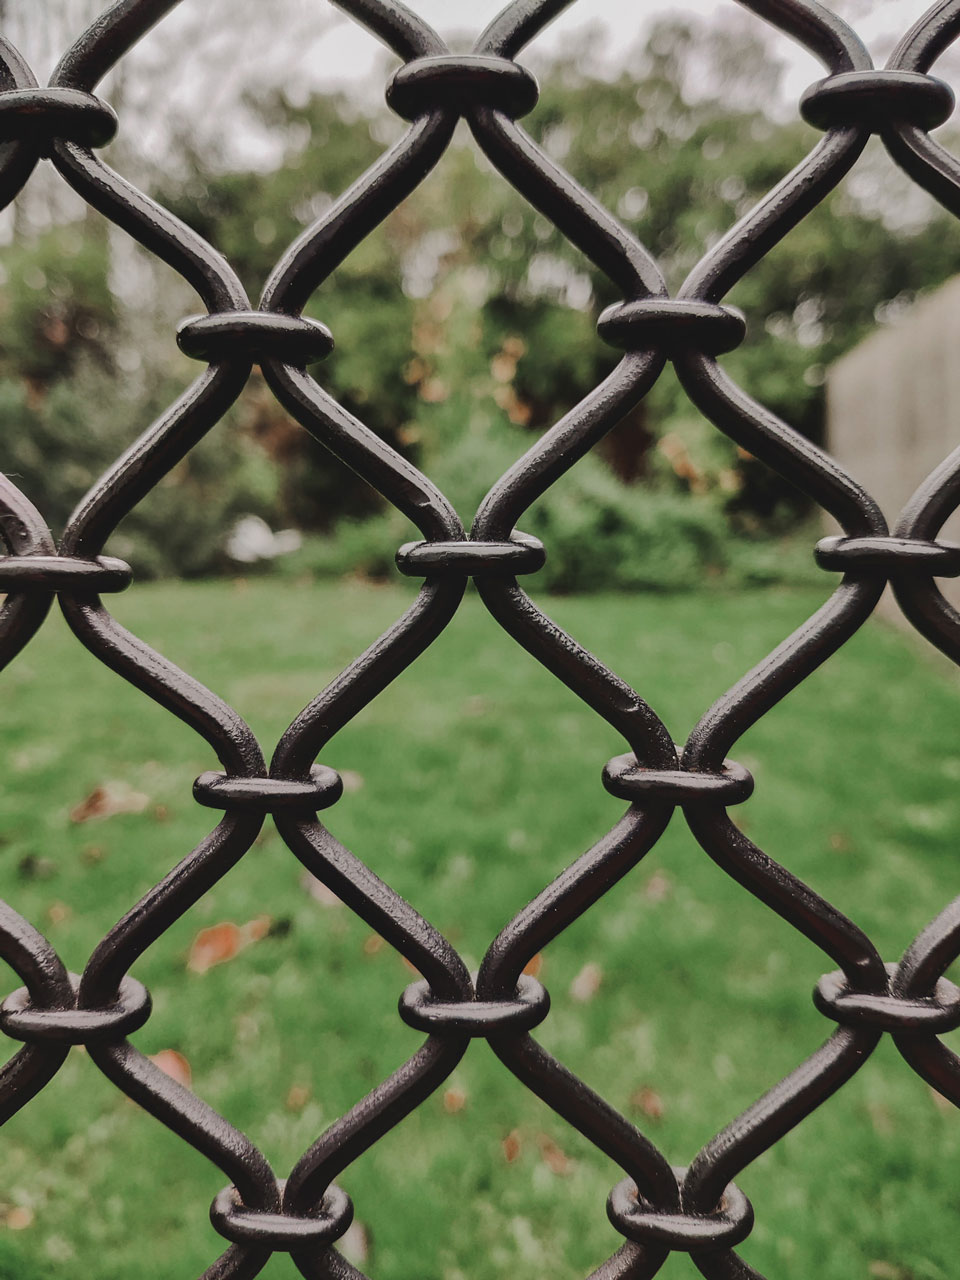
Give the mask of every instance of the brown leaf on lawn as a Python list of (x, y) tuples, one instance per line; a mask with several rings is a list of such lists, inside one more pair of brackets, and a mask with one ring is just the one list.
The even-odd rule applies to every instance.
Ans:
[(164, 1049), (153, 1055), (149, 1055), (149, 1060), (165, 1074), (186, 1088), (190, 1088), (192, 1084), (192, 1070), (188, 1061), (183, 1055), (173, 1049)]
[(573, 1167), (573, 1162), (554, 1141), (544, 1134), (539, 1134), (537, 1140), (543, 1161), (554, 1174), (561, 1176), (569, 1175)]
[(73, 913), (71, 907), (67, 904), (58, 901), (53, 903), (47, 910), (47, 916), (51, 925), (58, 925), (63, 923), (70, 919)]
[(240, 928), (233, 922), (223, 922), (200, 931), (196, 936), (191, 946), (186, 967), (193, 972), (202, 973), (214, 966), (233, 959), (241, 950), (242, 938)]
[(267, 915), (262, 915), (242, 926), (229, 922), (223, 922), (202, 930), (196, 936), (191, 946), (186, 966), (191, 972), (202, 973), (215, 966), (233, 959), (242, 950), (253, 943), (261, 940), (269, 934), (273, 918)]
[(534, 978), (538, 978), (543, 969), (543, 960), (542, 953), (537, 952), (523, 969), (523, 973)]
[(603, 971), (598, 963), (588, 962), (580, 970), (571, 983), (569, 990), (569, 994), (572, 999), (579, 1002), (587, 1002), (593, 999), (602, 984)]
[(251, 921), (241, 927), (240, 931), (241, 937), (241, 948), (261, 940), (269, 935), (273, 921), (270, 915), (264, 914), (256, 917)]
[(832, 833), (829, 838), (829, 843), (832, 850), (836, 852), (849, 852), (852, 846), (850, 839), (845, 833), (837, 831)]
[(380, 952), (386, 944), (384, 939), (379, 935), (375, 933), (371, 933), (366, 939), (363, 945), (363, 950), (365, 955), (371, 956)]
[(33, 1224), (35, 1215), (32, 1209), (24, 1206), (12, 1206), (4, 1216), (3, 1223), (9, 1230), (24, 1230)]
[(657, 903), (665, 901), (669, 896), (672, 890), (673, 884), (671, 877), (665, 872), (657, 869), (649, 878), (643, 888), (642, 895), (648, 902)]
[(911, 1273), (907, 1270), (885, 1261), (877, 1260), (869, 1264), (868, 1271), (873, 1280), (911, 1280)]
[(99, 785), (79, 804), (70, 811), (70, 819), (75, 823), (84, 823), (92, 820), (108, 818), (118, 814), (143, 812), (150, 803), (150, 798), (143, 793), (135, 790), (127, 783), (121, 780), (112, 780)]
[(519, 1130), (514, 1129), (501, 1141), (501, 1146), (504, 1157), (507, 1163), (513, 1163), (519, 1159), (522, 1153), (522, 1138)]
[(300, 886), (309, 896), (322, 905), (328, 907), (339, 907), (343, 905), (342, 900), (320, 880), (309, 872), (305, 872), (300, 878)]
[(311, 1090), (309, 1086), (296, 1084), (289, 1089), (285, 1101), (286, 1109), (293, 1112), (301, 1112), (311, 1098)]
[(665, 1110), (662, 1098), (652, 1087), (643, 1086), (631, 1096), (630, 1103), (638, 1110), (652, 1120), (659, 1121), (663, 1117)]
[(468, 1098), (465, 1090), (459, 1087), (454, 1086), (449, 1088), (444, 1092), (443, 1099), (444, 1110), (450, 1114), (455, 1114), (461, 1112), (466, 1107)]

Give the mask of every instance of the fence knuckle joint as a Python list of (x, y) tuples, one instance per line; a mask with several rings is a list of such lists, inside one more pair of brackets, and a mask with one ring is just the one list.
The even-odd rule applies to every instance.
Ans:
[(955, 97), (951, 86), (936, 77), (909, 71), (891, 69), (851, 71), (829, 76), (811, 85), (800, 99), (800, 113), (808, 123), (823, 130), (851, 127), (864, 127), (875, 134), (890, 128), (911, 125), (928, 131), (943, 124), (953, 112)]
[(259, 364), (267, 360), (273, 360), (298, 368), (323, 360), (334, 348), (333, 335), (327, 326), (311, 318), (266, 311), (242, 310), (187, 317), (177, 328), (177, 343), (181, 351), (190, 358), (211, 363), (234, 361)]
[(312, 767), (308, 778), (300, 780), (269, 777), (253, 777), (235, 776), (216, 771), (205, 772), (196, 779), (192, 793), (199, 804), (216, 809), (271, 813), (281, 810), (309, 810), (314, 812), (330, 807), (340, 799), (343, 793), (343, 780), (339, 773), (329, 767), (317, 764)]
[[(34, 1004), (26, 986), (10, 994), (0, 1006), (0, 1029), (11, 1038), (27, 1043), (42, 1044), (83, 1045), (104, 1041), (119, 1041), (145, 1024), (151, 1013), (151, 998), (146, 988), (128, 974), (120, 982), (116, 1000), (103, 1008), (84, 1008), (75, 1003), (71, 1008), (52, 1008)], [(78, 975), (70, 974), (76, 1003), (80, 979)]]
[(930, 996), (900, 996), (892, 993), (892, 981), (897, 972), (897, 965), (888, 965), (888, 990), (870, 994), (851, 989), (845, 976), (841, 971), (832, 972), (821, 978), (814, 990), (814, 1003), (820, 1012), (841, 1025), (853, 1028), (873, 1027), (892, 1034), (938, 1034), (960, 1028), (960, 987), (941, 976)]
[(455, 111), (459, 116), (477, 108), (496, 110), (514, 120), (530, 112), (539, 100), (539, 86), (536, 78), (529, 70), (506, 58), (475, 54), (452, 54), (418, 58), (407, 63), (396, 72), (386, 91), (387, 104), (401, 117), (411, 121), (434, 111)]
[[(658, 1245), (680, 1252), (694, 1253), (708, 1249), (729, 1249), (745, 1240), (753, 1228), (754, 1212), (751, 1203), (735, 1184), (728, 1184), (714, 1212), (706, 1214), (658, 1209), (640, 1196), (636, 1184), (630, 1179), (625, 1179), (614, 1187), (607, 1200), (607, 1215), (613, 1226), (622, 1234), (634, 1242)], [(687, 1170), (676, 1169), (683, 1202), (682, 1180)]]

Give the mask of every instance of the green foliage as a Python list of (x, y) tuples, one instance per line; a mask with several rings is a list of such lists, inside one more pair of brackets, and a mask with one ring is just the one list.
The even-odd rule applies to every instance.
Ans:
[[(619, 358), (595, 333), (597, 314), (620, 292), (478, 154), (464, 127), (435, 171), (381, 226), (371, 229), (324, 280), (316, 280), (306, 311), (331, 325), (338, 347), (313, 375), (348, 411), (425, 471), (451, 496), (467, 526), (490, 484), (610, 372)], [(628, 70), (606, 82), (570, 58), (543, 69), (541, 102), (525, 122), (533, 138), (631, 229), (661, 264), (674, 291), (702, 255), (781, 180), (817, 140), (806, 124), (771, 119), (780, 71), (768, 48), (745, 33), (674, 19), (656, 26)], [(556, 589), (659, 583), (672, 573), (680, 584), (734, 568), (764, 534), (784, 535), (808, 509), (807, 499), (699, 417), (670, 371), (562, 486), (530, 515), (557, 540), (546, 575)], [(131, 317), (111, 293), (109, 241), (92, 217), (12, 244), (0, 297), (0, 395), (3, 468), (18, 475), (58, 529), (84, 489), (174, 397), (180, 372), (162, 358), (131, 378), (113, 357)], [(788, 423), (814, 440), (823, 437), (824, 368), (891, 310), (960, 269), (960, 231), (955, 220), (935, 211), (905, 226), (875, 149), (865, 155), (857, 188), (845, 183), (764, 254), (729, 294), (748, 316), (748, 340), (722, 361), (736, 381)], [(351, 548), (363, 573), (386, 572), (394, 549), (384, 547), (404, 521), (382, 517), (379, 497), (285, 415), (256, 374), (242, 404), (125, 525), (125, 543), (146, 572), (200, 573), (221, 568), (228, 523), (247, 512), (318, 535), (309, 554), (319, 565), (345, 563)], [(283, 254), (380, 154), (399, 128), (385, 113), (327, 94), (294, 103), (280, 93), (252, 105), (282, 144), (269, 172), (212, 169), (185, 143), (178, 170), (155, 175), (157, 197), (224, 252), (255, 299)], [(166, 334), (180, 313), (158, 288), (155, 315), (137, 320)], [(321, 551), (340, 527), (341, 551)]]
[[(0, 439), (3, 469), (35, 504), (58, 535), (82, 497), (150, 424), (178, 398), (181, 387), (165, 367), (125, 371), (116, 354), (123, 344), (125, 318), (109, 286), (110, 258), (105, 240), (69, 225), (11, 245), (6, 258), (7, 280), (0, 294)], [(110, 544), (113, 551), (131, 562), (140, 576), (211, 573), (227, 566), (222, 544), (234, 519), (249, 512), (277, 519), (284, 473), (244, 427), (240, 410), (197, 447), (137, 507)]]
[[(295, 107), (280, 95), (257, 105), (266, 122), (290, 140), (283, 161), (267, 178), (256, 172), (205, 173), (202, 156), (186, 154), (186, 178), (175, 182), (166, 175), (157, 188), (160, 200), (214, 244), (231, 262), (253, 298), (261, 291), (283, 251), (379, 156), (383, 145), (373, 137), (374, 120), (355, 113), (347, 101), (337, 95), (315, 97)], [(418, 234), (400, 215), (390, 220), (387, 232), (366, 237), (324, 283), (305, 311), (333, 328), (337, 344), (335, 351), (313, 374), (348, 411), (370, 422), (378, 434), (403, 451), (402, 427), (414, 413), (415, 391), (400, 373), (411, 357), (417, 307), (404, 290), (400, 263)], [(262, 431), (284, 433), (282, 503), (276, 518), (309, 530), (326, 530), (343, 517), (354, 517), (374, 510), (379, 502), (366, 485), (322, 452), (303, 431), (285, 432), (285, 416), (277, 405), (261, 406)]]
[(105, 361), (104, 343), (117, 323), (117, 305), (108, 285), (108, 253), (102, 237), (84, 234), (79, 226), (60, 227), (32, 241), (17, 241), (4, 251), (4, 284), (0, 294), (0, 377), (19, 377), (38, 386), (69, 375), (86, 359)]
[[(79, 500), (161, 410), (175, 399), (176, 388), (170, 384), (157, 388), (152, 396), (135, 393), (125, 396), (115, 375), (90, 361), (78, 365), (71, 377), (55, 381), (40, 393), (19, 381), (0, 379), (0, 410), (5, 471), (41, 511), (54, 531), (62, 530)], [(134, 510), (111, 541), (109, 550), (130, 561), (139, 577), (213, 573), (228, 566), (222, 546), (233, 520), (247, 512), (272, 517), (277, 509), (281, 472), (252, 439), (227, 422), (214, 430)]]

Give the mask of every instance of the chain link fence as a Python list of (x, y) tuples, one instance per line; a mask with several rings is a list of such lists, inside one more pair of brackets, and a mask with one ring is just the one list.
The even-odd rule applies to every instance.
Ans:
[[(256, 1276), (275, 1252), (287, 1253), (310, 1280), (356, 1280), (362, 1274), (336, 1250), (354, 1209), (334, 1179), (442, 1084), (477, 1037), (486, 1039), (505, 1067), (623, 1170), (606, 1210), (625, 1243), (593, 1273), (593, 1280), (644, 1280), (680, 1251), (710, 1280), (760, 1277), (734, 1250), (752, 1231), (754, 1210), (733, 1179), (854, 1076), (886, 1033), (911, 1069), (960, 1106), (960, 1061), (938, 1036), (960, 1026), (960, 990), (943, 976), (960, 951), (960, 898), (948, 906), (891, 965), (852, 922), (752, 843), (727, 813), (752, 794), (752, 776), (728, 756), (741, 736), (863, 626), (890, 581), (903, 613), (929, 641), (960, 663), (960, 621), (934, 579), (960, 576), (960, 546), (936, 538), (960, 497), (960, 450), (940, 465), (919, 488), (892, 527), (856, 480), (733, 383), (716, 359), (744, 339), (745, 319), (722, 302), (728, 291), (840, 182), (874, 133), (908, 174), (960, 217), (960, 164), (929, 135), (952, 114), (953, 92), (929, 70), (960, 32), (960, 0), (940, 0), (902, 39), (880, 71), (857, 35), (832, 12), (808, 0), (741, 0), (742, 5), (808, 48), (827, 72), (801, 99), (802, 116), (824, 132), (818, 146), (696, 265), (674, 298), (645, 247), (537, 146), (516, 122), (538, 102), (537, 80), (514, 58), (571, 0), (515, 0), (479, 36), (471, 54), (453, 54), (429, 26), (395, 0), (337, 0), (402, 59), (386, 96), (409, 129), (280, 259), (255, 310), (231, 267), (204, 240), (102, 163), (97, 154), (119, 125), (96, 85), (178, 0), (118, 0), (66, 52), (46, 89), (13, 45), (0, 40), (0, 193), (8, 205), (44, 157), (86, 202), (180, 274), (199, 293), (207, 312), (183, 322), (178, 345), (205, 367), (197, 380), (91, 489), (56, 546), (41, 515), (8, 478), (1, 478), (0, 663), (7, 664), (30, 642), (56, 598), (76, 638), (100, 661), (207, 740), (223, 766), (195, 780), (195, 800), (222, 815), (213, 831), (101, 940), (80, 976), (68, 972), (51, 944), (10, 905), (0, 905), (0, 954), (26, 984), (2, 1003), (0, 1028), (21, 1046), (0, 1073), (0, 1113), (5, 1121), (45, 1088), (75, 1044), (122, 1091), (221, 1169), (228, 1183), (210, 1211), (226, 1250), (203, 1274), (209, 1280)], [(301, 314), (311, 294), (440, 161), (462, 117), (497, 170), (613, 282), (624, 298), (600, 316), (599, 336), (624, 353), (617, 367), (489, 489), (468, 534), (447, 498), (424, 475), (330, 397), (308, 369), (332, 350), (332, 332)], [(696, 407), (723, 432), (800, 488), (838, 521), (844, 533), (820, 541), (816, 559), (841, 581), (825, 605), (709, 710), (681, 747), (639, 694), (551, 622), (517, 584), (544, 564), (545, 547), (517, 530), (525, 511), (649, 391), (669, 360)], [(399, 570), (424, 582), (413, 607), (295, 717), (269, 759), (239, 714), (116, 622), (101, 599), (130, 585), (130, 568), (102, 551), (119, 523), (223, 417), (258, 364), (284, 409), (419, 527), (423, 539), (397, 551)], [(602, 785), (629, 804), (618, 824), (524, 907), (490, 945), (475, 975), (453, 945), (338, 840), (317, 817), (342, 797), (341, 777), (319, 760), (331, 738), (427, 649), (454, 617), (470, 579), (499, 625), (621, 735), (627, 750), (604, 766)], [(821, 1048), (678, 1169), (647, 1137), (543, 1049), (531, 1033), (549, 1014), (548, 992), (523, 971), (532, 957), (596, 902), (653, 848), (678, 807), (709, 858), (819, 948), (830, 962), (813, 998), (833, 1031)], [(142, 1055), (127, 1038), (150, 1017), (150, 994), (129, 974), (138, 957), (250, 850), (268, 815), (292, 853), (423, 975), (400, 995), (400, 1018), (427, 1036), (413, 1057), (318, 1138), (283, 1180), (248, 1138)]]

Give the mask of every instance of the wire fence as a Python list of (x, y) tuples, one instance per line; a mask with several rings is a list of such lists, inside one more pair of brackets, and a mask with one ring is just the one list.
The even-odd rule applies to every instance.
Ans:
[[(934, 579), (960, 575), (960, 546), (936, 539), (960, 497), (960, 449), (927, 478), (890, 529), (874, 501), (834, 461), (751, 398), (716, 361), (743, 340), (746, 321), (722, 299), (849, 171), (874, 133), (906, 173), (960, 217), (960, 163), (929, 136), (953, 111), (953, 92), (929, 70), (960, 32), (960, 0), (941, 0), (902, 38), (884, 69), (876, 70), (862, 41), (835, 13), (806, 0), (740, 0), (817, 56), (828, 74), (802, 96), (801, 113), (824, 134), (812, 152), (696, 265), (674, 298), (645, 247), (537, 146), (516, 122), (538, 102), (536, 78), (513, 59), (570, 0), (515, 0), (480, 35), (471, 54), (454, 54), (425, 22), (394, 0), (336, 0), (402, 59), (386, 97), (410, 128), (279, 260), (255, 310), (231, 266), (198, 235), (100, 161), (96, 153), (118, 130), (116, 113), (94, 93), (99, 82), (178, 0), (118, 0), (66, 52), (46, 89), (16, 49), (0, 40), (0, 195), (8, 205), (45, 157), (82, 198), (192, 284), (208, 312), (180, 325), (180, 349), (207, 366), (186, 393), (93, 486), (56, 546), (41, 515), (9, 479), (0, 477), (1, 666), (24, 649), (57, 599), (73, 633), (106, 666), (187, 724), (215, 750), (223, 768), (195, 780), (195, 800), (223, 814), (214, 830), (101, 940), (80, 976), (69, 973), (51, 944), (11, 906), (0, 903), (0, 954), (26, 984), (2, 1003), (0, 1028), (21, 1046), (0, 1073), (0, 1117), (7, 1120), (48, 1084), (75, 1044), (127, 1095), (220, 1168), (229, 1183), (210, 1209), (226, 1250), (203, 1274), (208, 1280), (256, 1276), (275, 1252), (289, 1253), (303, 1277), (348, 1280), (362, 1275), (334, 1246), (348, 1229), (354, 1207), (333, 1179), (442, 1085), (475, 1038), (485, 1038), (505, 1067), (623, 1170), (606, 1210), (625, 1242), (592, 1279), (652, 1278), (673, 1251), (687, 1254), (710, 1280), (760, 1277), (734, 1250), (752, 1230), (754, 1209), (732, 1180), (853, 1076), (888, 1032), (908, 1065), (945, 1097), (960, 1106), (960, 1061), (938, 1036), (960, 1026), (960, 990), (943, 976), (960, 951), (960, 898), (950, 905), (889, 965), (859, 928), (749, 840), (727, 813), (753, 791), (751, 775), (727, 756), (739, 738), (862, 627), (889, 581), (905, 616), (939, 649), (960, 663), (960, 620)], [(443, 156), (461, 117), (498, 171), (613, 282), (624, 298), (600, 315), (599, 336), (624, 353), (617, 367), (489, 489), (468, 534), (447, 498), (424, 475), (328, 395), (307, 369), (333, 348), (331, 331), (301, 313), (323, 281), (422, 180)], [(696, 407), (731, 439), (792, 482), (836, 519), (844, 532), (816, 546), (820, 566), (843, 576), (826, 604), (709, 710), (681, 748), (640, 695), (549, 620), (516, 582), (544, 564), (545, 547), (516, 529), (526, 510), (649, 391), (669, 360)], [(400, 573), (424, 580), (413, 607), (297, 716), (267, 759), (238, 713), (113, 620), (100, 597), (129, 586), (129, 566), (102, 553), (116, 526), (225, 415), (257, 364), (281, 404), (305, 429), (416, 524), (423, 538), (397, 551)], [(454, 617), (469, 579), (503, 629), (622, 735), (627, 751), (605, 765), (602, 785), (630, 804), (620, 822), (511, 919), (472, 975), (452, 944), (343, 845), (317, 818), (344, 790), (338, 773), (318, 761), (331, 738), (427, 649)], [(548, 992), (524, 970), (531, 958), (627, 875), (656, 843), (678, 807), (709, 858), (829, 958), (814, 1001), (834, 1028), (823, 1046), (678, 1169), (651, 1140), (544, 1050), (530, 1033), (548, 1015)], [(414, 1056), (317, 1139), (283, 1180), (249, 1139), (140, 1053), (127, 1039), (150, 1017), (150, 994), (129, 973), (138, 957), (250, 850), (268, 814), (291, 852), (423, 975), (400, 995), (399, 1016), (428, 1036)]]

